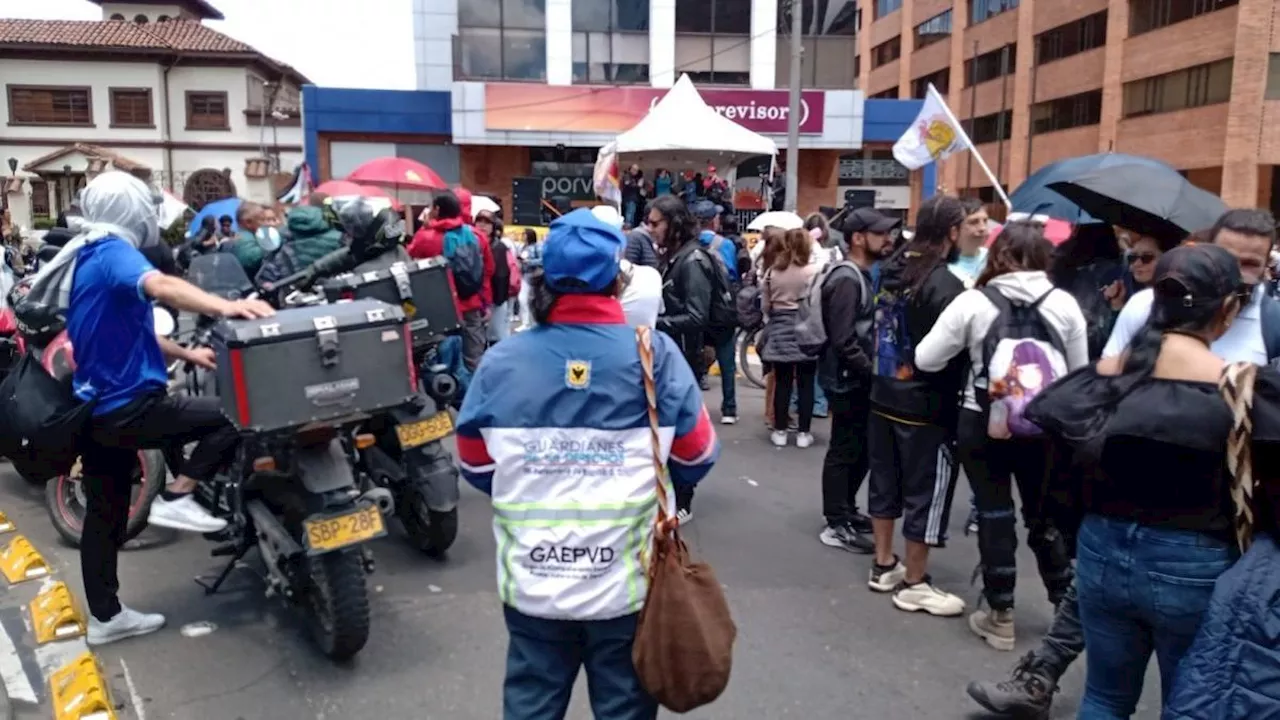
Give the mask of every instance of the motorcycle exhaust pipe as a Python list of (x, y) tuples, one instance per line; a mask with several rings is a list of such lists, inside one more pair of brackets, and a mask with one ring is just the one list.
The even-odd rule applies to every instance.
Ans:
[(446, 372), (437, 372), (430, 375), (426, 383), (426, 391), (440, 406), (449, 406), (456, 397), (459, 389), (457, 381), (454, 377)]
[(391, 515), (394, 511), (395, 505), (394, 497), (390, 490), (380, 487), (376, 487), (368, 490), (359, 496), (356, 502), (361, 503), (368, 501), (376, 505), (382, 515), (387, 516)]

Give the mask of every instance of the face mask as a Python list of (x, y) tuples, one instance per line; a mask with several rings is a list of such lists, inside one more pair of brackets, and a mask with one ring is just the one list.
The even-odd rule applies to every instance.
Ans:
[(273, 252), (279, 248), (281, 244), (281, 236), (275, 227), (266, 226), (261, 228), (257, 231), (256, 236), (259, 241), (268, 252)]

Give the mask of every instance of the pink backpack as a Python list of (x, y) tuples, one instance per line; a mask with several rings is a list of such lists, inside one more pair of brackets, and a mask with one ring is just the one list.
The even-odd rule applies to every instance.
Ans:
[(515, 298), (519, 295), (521, 288), (522, 278), (519, 261), (517, 259), (517, 252), (509, 248), (506, 254), (506, 260), (509, 271), (509, 297)]

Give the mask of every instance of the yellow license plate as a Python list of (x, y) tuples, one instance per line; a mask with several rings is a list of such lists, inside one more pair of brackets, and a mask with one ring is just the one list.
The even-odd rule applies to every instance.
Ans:
[(450, 413), (446, 410), (428, 419), (397, 426), (396, 431), (402, 449), (411, 449), (445, 437), (452, 433), (454, 429)]
[(378, 537), (385, 534), (385, 526), (380, 512), (376, 506), (370, 506), (341, 516), (304, 520), (304, 527), (308, 549), (314, 552), (322, 552), (334, 550)]

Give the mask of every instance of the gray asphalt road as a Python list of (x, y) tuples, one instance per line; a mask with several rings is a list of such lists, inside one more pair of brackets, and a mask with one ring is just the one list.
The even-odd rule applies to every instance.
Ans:
[[(138, 608), (166, 612), (170, 625), (161, 633), (101, 650), (123, 718), (202, 720), (333, 720), (339, 718), (492, 720), (499, 717), (506, 637), (494, 588), (494, 548), (486, 498), (464, 487), (461, 538), (444, 564), (417, 555), (394, 535), (377, 543), (378, 572), (369, 579), (374, 616), (371, 642), (351, 664), (336, 667), (315, 654), (296, 620), (249, 577), (241, 579), (247, 591), (206, 598), (192, 578), (221, 566), (202, 539), (147, 531), (148, 547), (128, 551), (121, 560), (122, 599)], [(689, 539), (726, 585), (740, 631), (732, 683), (718, 703), (688, 716), (699, 720), (757, 718), (911, 718), (915, 720), (952, 720), (984, 717), (963, 691), (968, 679), (1002, 677), (1048, 626), (1051, 613), (1028, 552), (1020, 554), (1017, 652), (997, 653), (970, 634), (965, 620), (904, 614), (864, 585), (870, 559), (823, 547), (815, 539), (821, 527), (819, 474), (827, 424), (816, 421), (817, 446), (808, 450), (770, 447), (761, 417), (763, 393), (741, 389), (742, 424), (720, 428), (724, 449), (720, 463), (698, 492)], [(61, 545), (44, 515), (42, 496), (0, 465), (0, 503), (79, 593), (78, 555)], [(937, 582), (974, 604), (978, 594), (968, 581), (977, 560), (975, 541), (962, 535), (969, 491), (961, 486), (951, 522), (952, 546), (936, 553), (931, 570)], [(1052, 717), (1074, 717), (1082, 684), (1082, 663), (1066, 679)], [(1146, 701), (1137, 718), (1158, 718), (1158, 679), (1149, 672)], [(570, 718), (590, 718), (581, 678)], [(217, 629), (201, 637), (186, 637), (179, 629), (191, 623), (212, 623)], [(707, 394), (709, 408), (719, 406), (715, 392)]]

